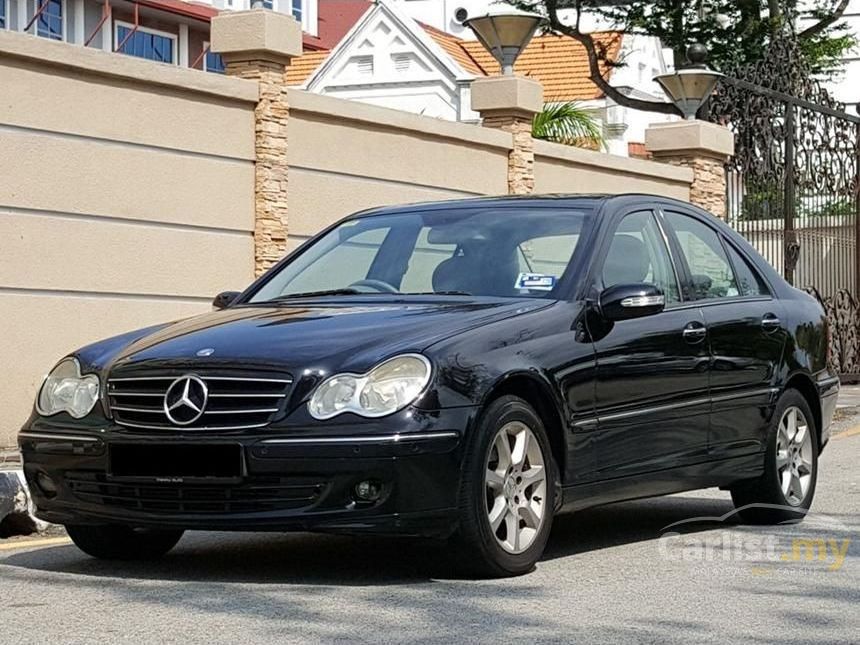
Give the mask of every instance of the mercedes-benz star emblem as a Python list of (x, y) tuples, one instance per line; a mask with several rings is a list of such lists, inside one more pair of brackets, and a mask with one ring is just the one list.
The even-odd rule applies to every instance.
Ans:
[(204, 414), (208, 398), (208, 389), (204, 381), (195, 375), (185, 375), (178, 378), (170, 385), (165, 394), (164, 401), (164, 411), (168, 419), (176, 425), (184, 426), (195, 422)]

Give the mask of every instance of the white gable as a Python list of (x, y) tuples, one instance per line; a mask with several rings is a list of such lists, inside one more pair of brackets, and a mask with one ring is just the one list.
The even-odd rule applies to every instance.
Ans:
[(373, 9), (367, 12), (331, 53), (324, 63), (305, 84), (306, 89), (313, 92), (366, 102), (450, 120), (474, 117), (471, 113), (464, 114), (463, 99), (467, 84), (472, 78), (426, 34), (423, 28), (406, 15), (382, 2), (377, 2)]

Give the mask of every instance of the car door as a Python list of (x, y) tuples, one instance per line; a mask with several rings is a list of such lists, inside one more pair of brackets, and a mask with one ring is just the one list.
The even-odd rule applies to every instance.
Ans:
[(664, 293), (667, 305), (662, 313), (607, 324), (597, 315), (588, 322), (596, 357), (595, 428), (600, 479), (613, 478), (660, 470), (704, 460), (707, 456), (709, 402), (708, 397), (708, 377), (709, 355), (703, 316), (699, 307), (682, 301), (677, 278), (664, 233), (654, 212), (649, 209), (623, 213), (598, 256), (592, 285), (597, 292), (616, 284), (648, 282), (657, 285)]
[(716, 459), (763, 451), (768, 410), (774, 401), (776, 372), (787, 336), (780, 303), (772, 297), (768, 285), (745, 254), (703, 217), (687, 212), (666, 209), (663, 214), (671, 234), (677, 242), (681, 259), (682, 292), (702, 307), (712, 358), (710, 374), (711, 406), (709, 453)]

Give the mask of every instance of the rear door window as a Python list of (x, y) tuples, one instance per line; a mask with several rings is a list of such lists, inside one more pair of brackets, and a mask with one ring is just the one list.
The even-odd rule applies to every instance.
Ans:
[(740, 294), (742, 296), (768, 296), (769, 292), (763, 280), (756, 270), (752, 267), (749, 261), (736, 250), (732, 246), (728, 241), (725, 246), (734, 269)]
[(684, 285), (685, 299), (692, 300), (699, 300), (732, 297), (736, 297), (741, 295), (734, 273), (718, 233), (713, 229), (691, 216), (667, 210), (664, 217), (674, 232), (690, 273), (688, 283)]

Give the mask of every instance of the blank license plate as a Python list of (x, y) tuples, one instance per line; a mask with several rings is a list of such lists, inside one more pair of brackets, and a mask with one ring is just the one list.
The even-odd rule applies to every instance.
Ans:
[(218, 444), (210, 445), (188, 444), (163, 445), (159, 444), (111, 444), (110, 449), (110, 474), (114, 477), (157, 479), (215, 478), (236, 479), (242, 475), (242, 450), (239, 444)]

